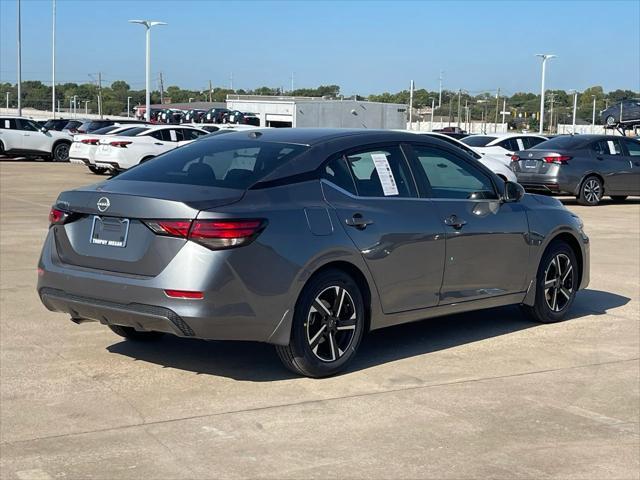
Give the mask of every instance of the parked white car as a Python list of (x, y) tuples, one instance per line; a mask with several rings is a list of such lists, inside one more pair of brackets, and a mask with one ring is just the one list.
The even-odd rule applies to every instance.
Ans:
[(476, 152), (475, 150), (458, 140), (445, 134), (434, 132), (429, 132), (409, 131), (412, 133), (423, 135), (427, 135), (439, 138), (465, 151), (470, 155), (488, 168), (503, 180), (506, 181), (517, 182), (517, 178), (514, 172), (505, 164), (491, 156), (484, 156)]
[(180, 125), (160, 125), (162, 126), (141, 127), (134, 129), (128, 130), (119, 135), (109, 136), (101, 139), (94, 156), (96, 167), (103, 168), (113, 171), (125, 170), (146, 161), (156, 156), (191, 142), (204, 135), (210, 133), (199, 128), (187, 127)]
[(465, 144), (483, 156), (490, 156), (508, 166), (511, 160), (510, 158), (514, 152), (528, 149), (548, 139), (543, 136), (531, 134), (494, 134), (492, 135), (471, 135), (462, 139), (461, 142)]
[(73, 139), (73, 142), (70, 148), (69, 155), (70, 162), (87, 166), (90, 171), (99, 175), (106, 173), (107, 169), (95, 166), (95, 154), (98, 148), (100, 140), (111, 136), (118, 135), (135, 128), (147, 128), (152, 125), (138, 124), (127, 124), (123, 125), (115, 124), (97, 130), (91, 133), (85, 134), (76, 134)]
[(70, 134), (46, 129), (28, 118), (11, 116), (0, 116), (0, 154), (11, 156), (40, 156), (46, 159), (65, 163), (69, 158), (69, 151), (73, 138)]

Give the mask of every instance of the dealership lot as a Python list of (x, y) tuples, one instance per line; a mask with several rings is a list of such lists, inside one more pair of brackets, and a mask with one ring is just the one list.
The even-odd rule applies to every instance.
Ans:
[(637, 478), (639, 441), (640, 199), (617, 205), (607, 201), (595, 208), (579, 207), (572, 198), (565, 204), (582, 217), (591, 240), (591, 286), (579, 294), (568, 322), (538, 326), (524, 319), (517, 308), (510, 307), (455, 316), (378, 331), (366, 338), (355, 362), (345, 375), (321, 380), (296, 377), (283, 369), (270, 345), (233, 342), (208, 342), (167, 337), (151, 345), (127, 343), (99, 324), (74, 325), (64, 315), (45, 311), (35, 292), (37, 258), (46, 232), (48, 209), (59, 191), (101, 180), (79, 165), (5, 161), (0, 164), (0, 244), (1, 254), (0, 390), (0, 477), (21, 479), (74, 478), (290, 478), (315, 477), (546, 478)]

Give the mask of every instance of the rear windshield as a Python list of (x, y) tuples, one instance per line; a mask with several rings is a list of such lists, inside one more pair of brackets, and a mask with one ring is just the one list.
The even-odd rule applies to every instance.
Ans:
[(488, 136), (469, 136), (460, 140), (467, 145), (474, 147), (483, 147), (496, 139), (496, 137)]
[(201, 140), (162, 155), (153, 160), (140, 165), (119, 175), (116, 180), (142, 181), (219, 187), (237, 189), (246, 189), (263, 178), (277, 168), (305, 151), (308, 147), (299, 145), (243, 140), (226, 139), (223, 137)]
[(537, 150), (560, 149), (571, 149), (576, 148), (580, 146), (585, 143), (585, 139), (578, 136), (567, 135), (565, 136), (559, 136), (546, 141), (544, 141), (534, 146), (532, 149)]
[(122, 131), (117, 134), (119, 136), (135, 136), (148, 130), (150, 128), (146, 127), (131, 127), (133, 128), (126, 129)]
[(106, 134), (114, 130), (119, 127), (111, 125), (113, 126), (104, 127), (96, 130), (91, 133), (98, 134)]

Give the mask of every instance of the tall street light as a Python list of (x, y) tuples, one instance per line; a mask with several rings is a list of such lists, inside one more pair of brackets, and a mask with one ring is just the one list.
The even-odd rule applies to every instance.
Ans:
[(56, 0), (52, 0), (52, 118), (56, 118), (55, 97), (55, 70), (56, 72), (55, 63), (55, 56), (56, 52), (55, 41), (56, 37), (55, 33), (56, 19)]
[(577, 103), (578, 91), (576, 90), (572, 90), (568, 91), (574, 95), (573, 107), (572, 124), (572, 134), (576, 134), (576, 117)]
[(127, 99), (127, 118), (130, 118), (130, 101), (132, 97), (130, 96), (128, 96)]
[(594, 132), (595, 126), (595, 122), (596, 102), (596, 95), (591, 95), (593, 98), (592, 120), (592, 124), (591, 131), (592, 135)]
[(546, 62), (548, 59), (556, 57), (556, 55), (550, 54), (536, 54), (536, 56), (542, 58), (542, 64), (541, 87), (541, 94), (540, 115), (539, 130), (539, 134), (543, 134), (544, 122), (545, 88), (545, 72)]
[(17, 74), (17, 115), (20, 116), (22, 115), (21, 88), (21, 81), (22, 73), (21, 66), (22, 68), (21, 59), (21, 5), (20, 0), (17, 0), (17, 65), (18, 69)]
[(159, 25), (168, 25), (164, 22), (145, 20), (129, 20), (130, 23), (136, 23), (145, 26), (146, 30), (146, 103), (145, 118), (147, 122), (150, 122), (150, 37), (151, 27)]

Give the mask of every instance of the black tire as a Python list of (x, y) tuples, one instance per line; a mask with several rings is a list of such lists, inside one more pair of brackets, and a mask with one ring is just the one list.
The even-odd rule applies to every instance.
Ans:
[(577, 199), (579, 204), (587, 206), (595, 206), (599, 204), (604, 193), (604, 187), (601, 179), (594, 175), (590, 175), (582, 181)]
[(140, 161), (140, 164), (147, 162), (152, 159), (156, 157), (153, 156), (149, 156), (144, 158)]
[(69, 153), (70, 145), (65, 142), (60, 142), (54, 146), (53, 150), (51, 155), (54, 162), (69, 162)]
[(620, 203), (624, 202), (627, 198), (629, 196), (625, 195), (610, 195), (611, 200), (615, 203)]
[(289, 345), (276, 347), (278, 355), (285, 366), (295, 373), (316, 378), (334, 375), (344, 369), (355, 356), (364, 332), (365, 324), (365, 310), (362, 294), (356, 282), (347, 274), (339, 270), (327, 270), (313, 277), (303, 289), (296, 304), (292, 325), (291, 337)]
[(614, 126), (618, 123), (617, 122), (614, 116), (610, 115), (606, 117), (605, 122), (607, 126)]
[(120, 336), (130, 340), (139, 341), (147, 341), (154, 340), (158, 339), (165, 334), (161, 332), (144, 332), (138, 331), (131, 327), (115, 325), (109, 325), (109, 328), (115, 333)]
[(108, 171), (108, 169), (100, 167), (97, 167), (93, 165), (88, 165), (88, 169), (93, 173), (97, 175), (103, 175), (107, 173)]
[[(578, 286), (578, 265), (574, 252), (568, 244), (562, 241), (554, 241), (547, 249), (543, 255), (539, 266), (536, 278), (536, 293), (534, 306), (523, 305), (524, 311), (535, 321), (542, 323), (552, 323), (564, 320), (573, 303)], [(553, 280), (553, 284), (549, 283)]]

